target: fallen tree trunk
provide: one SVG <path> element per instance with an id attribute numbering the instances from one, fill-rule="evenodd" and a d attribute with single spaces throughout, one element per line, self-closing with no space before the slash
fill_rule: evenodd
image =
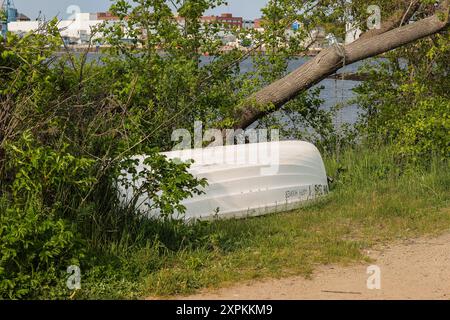
<path id="1" fill-rule="evenodd" d="M 252 95 L 240 106 L 235 116 L 237 123 L 236 128 L 245 129 L 253 123 L 268 114 L 280 109 L 284 104 L 331 75 L 344 66 L 369 58 L 374 57 L 442 31 L 449 26 L 448 12 L 449 8 L 448 0 L 441 5 L 442 10 L 434 15 L 411 24 L 406 25 L 392 29 L 383 33 L 374 33 L 370 36 L 364 36 L 350 45 L 338 45 L 325 49 L 318 55 L 285 77 L 273 83 Z"/>

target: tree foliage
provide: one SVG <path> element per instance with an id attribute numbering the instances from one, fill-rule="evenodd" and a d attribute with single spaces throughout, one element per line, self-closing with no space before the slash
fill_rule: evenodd
<path id="1" fill-rule="evenodd" d="M 450 85 L 449 69 L 450 45 L 449 33 L 446 32 L 395 51 L 385 56 L 381 63 L 371 64 L 364 69 L 371 77 L 356 90 L 358 94 L 357 102 L 364 112 L 360 121 L 360 129 L 367 134 L 369 139 L 377 140 L 392 141 L 397 145 L 399 153 L 405 156 L 411 156 L 417 159 L 427 159 L 433 154 L 437 154 L 444 158 L 448 157 L 450 142 L 449 138 L 450 120 L 449 116 L 450 104 L 450 97 L 448 89 Z"/>

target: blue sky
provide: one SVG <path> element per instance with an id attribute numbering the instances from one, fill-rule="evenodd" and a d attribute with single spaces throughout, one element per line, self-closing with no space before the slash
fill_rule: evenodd
<path id="1" fill-rule="evenodd" d="M 106 11 L 109 7 L 111 3 L 111 0 L 12 0 L 18 10 L 33 19 L 36 19 L 40 10 L 48 18 L 58 15 L 59 18 L 63 19 L 68 17 L 70 15 L 65 11 L 72 5 L 79 6 L 82 12 L 91 12 Z M 244 17 L 245 18 L 256 18 L 260 16 L 260 10 L 267 2 L 267 0 L 228 0 L 229 4 L 228 7 L 224 6 L 213 11 L 209 14 L 219 14 L 225 12 L 231 12 L 235 15 Z"/>

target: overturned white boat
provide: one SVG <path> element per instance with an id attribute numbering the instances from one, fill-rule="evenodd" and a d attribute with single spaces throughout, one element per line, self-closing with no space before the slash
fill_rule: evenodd
<path id="1" fill-rule="evenodd" d="M 189 220 L 203 220 L 250 217 L 295 209 L 308 202 L 328 193 L 328 183 L 324 164 L 320 153 L 316 147 L 310 143 L 297 141 L 285 141 L 215 147 L 168 152 L 163 154 L 169 159 L 185 161 L 194 160 L 189 172 L 196 177 L 207 179 L 208 186 L 203 189 L 204 193 L 185 200 L 181 203 L 187 208 L 185 214 L 181 217 L 174 217 Z M 143 194 L 138 201 L 139 205 L 138 210 L 150 217 L 159 217 L 159 212 L 148 209 L 148 200 Z M 133 198 L 132 190 L 119 187 L 121 195 L 121 201 L 125 204 Z M 143 169 L 144 157 L 137 157 L 140 161 L 141 165 L 137 167 L 138 172 Z"/>

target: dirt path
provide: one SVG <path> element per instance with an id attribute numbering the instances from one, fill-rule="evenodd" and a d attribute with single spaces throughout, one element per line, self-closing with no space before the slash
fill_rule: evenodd
<path id="1" fill-rule="evenodd" d="M 367 252 L 374 260 L 373 264 L 379 266 L 381 271 L 381 290 L 367 290 L 367 279 L 371 276 L 366 273 L 368 265 L 361 265 L 349 267 L 333 266 L 320 267 L 313 276 L 311 280 L 307 280 L 302 277 L 296 277 L 279 280 L 269 280 L 262 282 L 254 282 L 214 291 L 206 291 L 194 296 L 187 297 L 187 299 L 226 299 L 235 300 L 258 299 L 266 300 L 273 299 L 289 300 L 294 299 L 429 299 L 441 299 L 450 300 L 450 233 L 433 239 L 423 238 L 389 246 L 380 251 Z"/>

